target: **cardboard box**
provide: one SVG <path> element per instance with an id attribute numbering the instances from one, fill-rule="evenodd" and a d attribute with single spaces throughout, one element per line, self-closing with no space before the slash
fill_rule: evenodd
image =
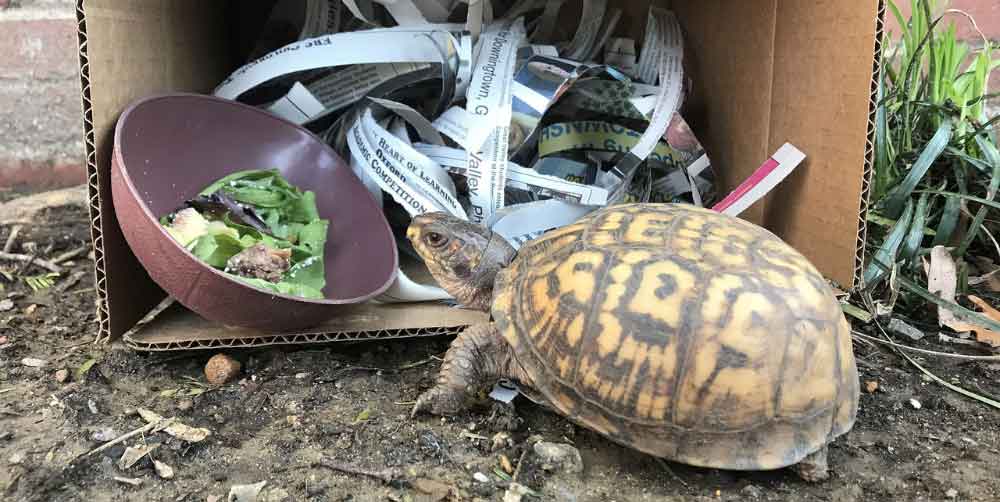
<path id="1" fill-rule="evenodd" d="M 696 87 L 688 118 L 720 173 L 722 193 L 732 189 L 786 141 L 806 152 L 807 161 L 772 194 L 745 212 L 742 216 L 771 230 L 807 256 L 830 279 L 846 290 L 858 286 L 863 258 L 874 135 L 874 104 L 884 9 L 883 0 L 653 0 L 675 10 L 684 28 Z M 205 2 L 153 0 L 78 0 L 80 62 L 100 325 L 100 342 L 123 336 L 131 347 L 148 350 L 297 343 L 452 334 L 484 315 L 437 305 L 359 306 L 348 315 L 304 333 L 261 333 L 212 325 L 177 305 L 154 317 L 146 317 L 166 295 L 150 280 L 125 243 L 113 210 L 109 178 L 113 131 L 118 115 L 132 101 L 155 92 L 185 91 L 208 93 L 239 65 L 254 35 L 240 28 L 265 9 L 269 2 Z M 611 0 L 625 11 L 618 32 L 641 40 L 649 1 Z"/>

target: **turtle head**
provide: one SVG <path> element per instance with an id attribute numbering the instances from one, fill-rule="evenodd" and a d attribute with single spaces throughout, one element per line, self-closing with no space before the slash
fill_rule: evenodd
<path id="1" fill-rule="evenodd" d="M 513 247 L 499 235 L 482 226 L 471 223 L 445 213 L 435 212 L 415 216 L 407 229 L 407 236 L 439 285 L 458 300 L 465 307 L 489 311 L 492 298 L 493 287 L 497 272 L 510 263 L 516 253 Z"/>

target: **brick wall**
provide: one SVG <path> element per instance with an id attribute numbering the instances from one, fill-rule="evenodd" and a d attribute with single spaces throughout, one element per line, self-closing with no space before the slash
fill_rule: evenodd
<path id="1" fill-rule="evenodd" d="M 79 89 L 75 5 L 73 0 L 0 0 L 0 139 L 0 187 L 24 185 L 47 187 L 64 186 L 84 182 L 85 176 Z"/>
<path id="2" fill-rule="evenodd" d="M 40 186 L 63 186 L 82 182 L 84 178 L 82 131 L 80 108 L 74 0 L 0 0 L 0 139 L 0 187 L 23 185 Z M 952 0 L 951 7 L 966 10 L 976 18 L 981 29 L 994 40 L 1000 40 L 1000 0 Z M 957 17 L 962 35 L 973 39 L 978 38 L 968 23 Z M 1000 100 L 994 100 L 994 113 L 1000 113 Z M 1000 92 L 1000 72 L 997 72 L 995 89 Z M 889 28 L 898 33 L 898 28 L 890 18 Z M 902 7 L 909 4 L 909 0 L 897 0 Z"/>

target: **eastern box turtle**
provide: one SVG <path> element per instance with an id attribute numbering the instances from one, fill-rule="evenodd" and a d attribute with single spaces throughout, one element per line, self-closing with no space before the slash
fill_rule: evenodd
<path id="1" fill-rule="evenodd" d="M 450 346 L 435 386 L 420 396 L 412 413 L 456 414 L 500 378 L 508 378 L 522 385 L 527 396 L 616 442 L 649 454 L 696 466 L 736 470 L 769 470 L 790 466 L 807 481 L 827 478 L 826 444 L 853 428 L 860 393 L 849 325 L 828 283 L 807 259 L 769 231 L 743 220 L 689 205 L 661 204 L 628 204 L 599 209 L 571 225 L 548 232 L 516 252 L 503 238 L 482 227 L 437 212 L 414 217 L 407 235 L 437 281 L 463 305 L 492 313 L 492 323 L 468 327 Z"/>

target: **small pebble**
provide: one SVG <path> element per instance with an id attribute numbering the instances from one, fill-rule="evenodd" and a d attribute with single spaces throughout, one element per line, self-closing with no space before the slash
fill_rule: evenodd
<path id="1" fill-rule="evenodd" d="M 293 376 L 297 379 L 300 380 L 306 379 L 309 375 L 309 373 L 303 372 L 299 372 L 301 373 L 297 373 Z"/>
<path id="2" fill-rule="evenodd" d="M 107 442 L 112 440 L 118 437 L 118 433 L 112 428 L 107 427 L 96 431 L 91 434 L 91 439 L 98 442 Z"/>
<path id="3" fill-rule="evenodd" d="M 484 483 L 488 483 L 489 479 L 484 473 L 480 472 L 475 472 L 477 473 L 474 473 L 473 477 L 477 482 Z"/>
<path id="4" fill-rule="evenodd" d="M 99 411 L 96 405 L 96 402 L 92 399 L 88 399 L 87 405 L 90 412 L 95 415 L 99 413 Z"/>
<path id="5" fill-rule="evenodd" d="M 68 380 L 69 376 L 69 371 L 65 369 L 61 369 L 56 371 L 54 376 L 55 380 L 59 383 L 64 383 Z"/>
<path id="6" fill-rule="evenodd" d="M 238 375 L 241 369 L 241 364 L 237 361 L 227 355 L 219 353 L 215 355 L 207 362 L 204 370 L 207 381 L 212 385 L 222 385 L 228 382 Z"/>
<path id="7" fill-rule="evenodd" d="M 24 366 L 33 367 L 42 367 L 48 364 L 46 360 L 35 358 L 23 358 L 21 362 Z"/>
<path id="8" fill-rule="evenodd" d="M 174 470 L 168 465 L 158 460 L 154 460 L 153 463 L 156 474 L 163 479 L 174 479 Z"/>
<path id="9" fill-rule="evenodd" d="M 953 499 L 957 497 L 958 493 L 957 489 L 952 488 L 947 490 L 945 494 L 947 498 Z"/>
<path id="10" fill-rule="evenodd" d="M 193 401 L 189 399 L 184 399 L 179 401 L 177 405 L 178 410 L 182 411 L 186 411 L 190 410 L 193 406 Z"/>
<path id="11" fill-rule="evenodd" d="M 921 409 L 922 406 L 921 402 L 914 398 L 911 398 L 909 401 L 911 405 L 914 409 Z"/>
<path id="12" fill-rule="evenodd" d="M 510 484 L 503 496 L 502 502 L 522 502 L 523 497 L 529 493 L 528 488 L 516 482 Z"/>
<path id="13" fill-rule="evenodd" d="M 541 461 L 541 466 L 543 470 L 549 471 L 560 470 L 571 473 L 579 473 L 583 471 L 583 461 L 577 448 L 567 444 L 560 444 L 541 441 L 534 444 L 533 449 L 534 453 Z"/>
<path id="14" fill-rule="evenodd" d="M 19 465 L 23 463 L 25 459 L 25 454 L 19 451 L 12 454 L 9 458 L 9 464 L 14 465 Z"/>
<path id="15" fill-rule="evenodd" d="M 4 300 L 0 300 L 0 312 L 5 312 L 13 309 L 14 308 L 14 304 L 12 300 L 8 299 L 2 299 Z"/>

